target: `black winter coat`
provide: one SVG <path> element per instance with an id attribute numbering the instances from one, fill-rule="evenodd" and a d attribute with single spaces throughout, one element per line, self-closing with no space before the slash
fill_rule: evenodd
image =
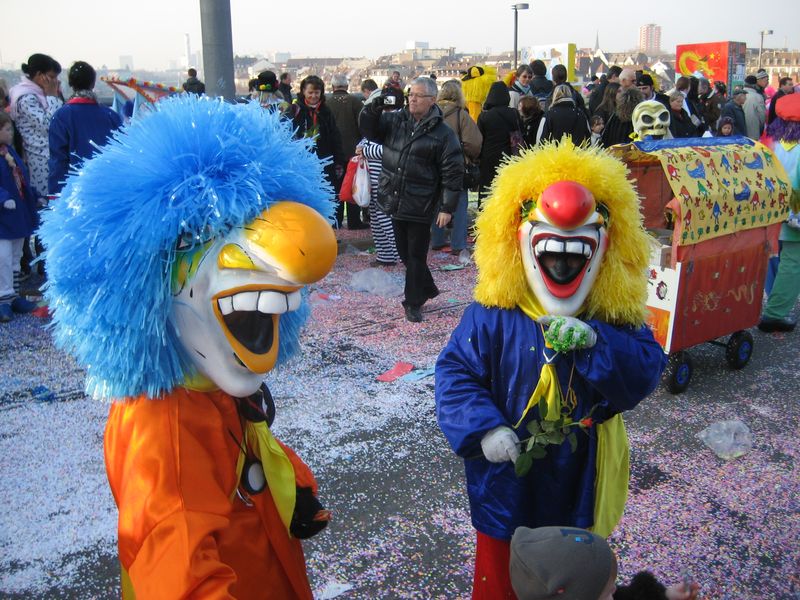
<path id="1" fill-rule="evenodd" d="M 435 104 L 426 116 L 416 123 L 407 108 L 392 112 L 385 112 L 373 103 L 361 110 L 359 121 L 361 132 L 369 140 L 383 145 L 382 167 L 378 187 L 377 201 L 380 208 L 396 220 L 431 224 L 439 212 L 453 213 L 457 207 L 463 186 L 464 163 L 462 150 L 457 135 L 444 121 L 441 109 Z"/>
<path id="2" fill-rule="evenodd" d="M 490 89 L 484 108 L 478 117 L 477 122 L 478 127 L 483 137 L 480 159 L 480 187 L 484 189 L 489 188 L 495 176 L 496 171 L 504 156 L 508 156 L 512 153 L 510 136 L 513 131 L 521 133 L 522 127 L 521 118 L 518 110 L 509 107 L 510 97 L 508 90 L 500 82 L 496 82 Z"/>
<path id="3" fill-rule="evenodd" d="M 345 91 L 336 90 L 331 94 L 326 96 L 326 105 L 332 113 L 336 124 L 341 136 L 343 149 L 346 159 L 352 157 L 355 153 L 355 147 L 362 138 L 358 126 L 358 118 L 363 105 L 363 100 Z"/>
<path id="4" fill-rule="evenodd" d="M 630 136 L 633 132 L 633 126 L 632 121 L 622 121 L 616 113 L 612 113 L 605 125 L 601 138 L 601 143 L 604 148 L 619 144 L 627 144 L 633 142 Z"/>
<path id="5" fill-rule="evenodd" d="M 669 128 L 673 138 L 683 138 L 698 137 L 700 134 L 697 127 L 692 122 L 690 117 L 683 108 L 678 112 L 670 110 L 670 126 Z"/>
<path id="6" fill-rule="evenodd" d="M 540 132 L 537 136 L 537 141 L 560 141 L 564 135 L 569 135 L 575 145 L 579 145 L 591 137 L 591 134 L 585 112 L 574 104 L 565 98 L 549 108 L 540 124 Z"/>
<path id="7" fill-rule="evenodd" d="M 314 120 L 314 111 L 306 105 L 302 96 L 298 96 L 296 102 L 292 105 L 293 125 L 296 129 L 295 138 L 315 137 L 314 152 L 320 158 L 332 158 L 333 162 L 325 167 L 325 173 L 330 183 L 338 188 L 338 181 L 336 175 L 336 165 L 346 166 L 347 158 L 343 152 L 341 136 L 332 113 L 326 105 L 323 96 L 316 117 L 316 124 Z"/>

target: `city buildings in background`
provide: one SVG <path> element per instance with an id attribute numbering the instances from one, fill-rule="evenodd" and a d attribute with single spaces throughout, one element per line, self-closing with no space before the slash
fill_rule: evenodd
<path id="1" fill-rule="evenodd" d="M 648 54 L 656 54 L 660 53 L 661 47 L 661 26 L 654 24 L 647 24 L 640 27 L 639 32 L 639 40 L 638 47 L 639 51 Z"/>
<path id="2" fill-rule="evenodd" d="M 396 69 L 406 83 L 416 76 L 435 74 L 439 82 L 460 77 L 471 65 L 490 65 L 496 67 L 501 78 L 513 68 L 512 51 L 494 52 L 489 48 L 474 52 L 458 52 L 455 47 L 432 48 L 427 41 L 409 40 L 404 48 L 377 58 L 359 57 L 293 57 L 289 52 L 266 50 L 263 54 L 250 56 L 234 55 L 236 94 L 247 94 L 248 81 L 265 69 L 279 73 L 288 72 L 293 77 L 295 93 L 299 90 L 299 82 L 308 75 L 319 75 L 327 84 L 335 73 L 343 73 L 350 79 L 350 92 L 357 92 L 363 79 L 370 78 L 381 86 Z M 587 84 L 594 75 L 601 76 L 613 65 L 652 72 L 663 90 L 672 88 L 680 70 L 676 64 L 675 47 L 670 51 L 660 48 L 661 26 L 647 23 L 640 28 L 640 48 L 624 52 L 612 52 L 601 48 L 599 32 L 593 48 L 577 48 L 566 39 L 562 43 L 549 46 L 552 55 L 559 61 L 574 60 L 571 83 L 577 87 Z M 196 67 L 200 80 L 204 79 L 201 51 L 195 50 L 188 34 L 184 34 L 182 41 L 182 55 L 169 60 L 169 68 L 162 71 L 136 69 L 134 55 L 119 55 L 117 65 L 95 65 L 99 75 L 124 80 L 131 78 L 158 83 L 179 88 L 186 78 L 186 69 Z M 782 77 L 792 77 L 796 82 L 800 81 L 800 51 L 783 48 L 763 48 L 761 65 L 769 73 L 773 86 Z M 749 75 L 757 70 L 758 48 L 746 48 L 744 71 Z M 19 79 L 19 65 L 0 64 L 0 77 L 12 83 Z M 99 83 L 96 90 L 99 96 L 112 96 L 109 87 Z M 525 45 L 532 39 L 522 34 L 520 50 L 537 48 Z M 568 52 L 560 51 L 562 47 L 575 49 Z"/>

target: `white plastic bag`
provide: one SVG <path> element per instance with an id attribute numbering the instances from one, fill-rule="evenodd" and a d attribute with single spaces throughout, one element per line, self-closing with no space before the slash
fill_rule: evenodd
<path id="1" fill-rule="evenodd" d="M 392 297 L 397 296 L 403 293 L 403 285 L 393 276 L 382 269 L 378 268 L 370 268 L 354 273 L 351 278 L 350 287 L 356 291 L 363 291 L 368 293 L 385 297 Z"/>
<path id="2" fill-rule="evenodd" d="M 727 460 L 741 456 L 752 449 L 753 444 L 752 435 L 749 429 L 741 420 L 731 420 L 713 423 L 696 435 L 719 457 Z"/>
<path id="3" fill-rule="evenodd" d="M 368 206 L 370 201 L 370 180 L 367 162 L 363 157 L 360 158 L 356 173 L 352 186 L 352 192 L 353 198 L 357 205 L 363 208 Z"/>

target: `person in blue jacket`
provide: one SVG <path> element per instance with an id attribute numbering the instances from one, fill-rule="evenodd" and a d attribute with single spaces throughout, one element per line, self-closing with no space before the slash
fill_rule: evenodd
<path id="1" fill-rule="evenodd" d="M 24 239 L 32 234 L 38 225 L 38 214 L 36 208 L 36 195 L 31 185 L 27 169 L 20 157 L 13 148 L 14 132 L 13 121 L 7 112 L 0 110 L 0 323 L 8 322 L 13 319 L 13 313 L 29 313 L 36 307 L 33 303 L 18 295 L 20 279 L 20 261 L 22 254 Z"/>
<path id="2" fill-rule="evenodd" d="M 464 459 L 472 522 L 478 533 L 473 598 L 514 598 L 508 573 L 509 542 L 516 528 L 565 525 L 589 529 L 604 537 L 610 534 L 623 512 L 629 478 L 628 443 L 620 413 L 633 408 L 656 387 L 666 363 L 666 356 L 645 324 L 647 287 L 647 234 L 642 228 L 636 193 L 623 164 L 600 149 L 576 147 L 567 137 L 559 143 L 549 143 L 512 160 L 499 171 L 492 195 L 476 221 L 477 237 L 475 259 L 479 271 L 474 302 L 466 311 L 436 363 L 436 413 L 441 428 L 454 451 Z"/>
<path id="3" fill-rule="evenodd" d="M 70 168 L 89 158 L 97 151 L 97 147 L 105 145 L 115 130 L 121 127 L 122 121 L 119 114 L 107 107 L 99 104 L 93 90 L 96 80 L 96 73 L 93 67 L 84 61 L 77 61 L 69 68 L 68 81 L 73 91 L 72 97 L 60 108 L 55 112 L 49 127 L 49 157 L 48 194 L 53 195 L 60 192 Z"/>

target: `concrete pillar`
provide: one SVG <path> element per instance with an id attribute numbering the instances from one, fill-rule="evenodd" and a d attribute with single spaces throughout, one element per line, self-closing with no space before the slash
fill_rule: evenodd
<path id="1" fill-rule="evenodd" d="M 231 21 L 230 0 L 200 0 L 203 60 L 206 94 L 210 96 L 221 96 L 228 100 L 233 100 L 235 95 Z"/>

